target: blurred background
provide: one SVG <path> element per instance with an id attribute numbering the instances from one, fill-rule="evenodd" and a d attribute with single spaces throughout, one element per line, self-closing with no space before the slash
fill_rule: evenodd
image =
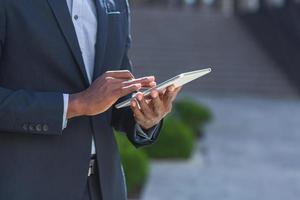
<path id="1" fill-rule="evenodd" d="M 134 149 L 121 134 L 116 134 L 126 175 L 129 195 L 131 199 L 153 200 L 164 200 L 169 198 L 176 200 L 298 200 L 300 196 L 300 103 L 299 99 L 300 81 L 300 1 L 294 0 L 131 0 L 132 28 L 133 44 L 130 52 L 135 68 L 135 76 L 155 75 L 159 83 L 180 73 L 210 67 L 214 69 L 212 73 L 184 87 L 174 107 L 174 111 L 166 120 L 159 140 L 154 146 L 138 150 Z"/>

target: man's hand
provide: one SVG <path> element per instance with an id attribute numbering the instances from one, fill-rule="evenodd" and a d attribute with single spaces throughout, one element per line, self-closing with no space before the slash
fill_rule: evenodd
<path id="1" fill-rule="evenodd" d="M 171 87 L 168 87 L 165 93 L 159 94 L 159 93 L 156 89 L 152 90 L 150 98 L 149 100 L 149 97 L 144 97 L 142 93 L 137 93 L 136 97 L 131 103 L 131 107 L 134 113 L 134 116 L 138 124 L 144 129 L 149 129 L 158 124 L 166 115 L 172 111 L 172 105 L 177 95 L 181 89 L 182 88 L 176 88 L 173 86 L 169 86 Z"/>
<path id="2" fill-rule="evenodd" d="M 134 76 L 130 72 L 126 70 L 127 71 L 109 71 L 104 74 L 93 82 L 93 84 L 87 89 L 79 93 L 74 94 L 70 95 L 69 99 L 69 103 L 67 117 L 68 119 L 79 116 L 93 116 L 104 112 L 110 108 L 118 99 L 131 93 L 139 90 L 143 87 L 152 87 L 156 85 L 154 76 L 139 78 L 141 79 L 134 79 Z"/>

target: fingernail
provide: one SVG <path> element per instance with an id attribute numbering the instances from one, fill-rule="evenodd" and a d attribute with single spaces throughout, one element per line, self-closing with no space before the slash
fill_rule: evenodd
<path id="1" fill-rule="evenodd" d="M 170 88 L 169 86 L 169 91 L 172 92 L 176 89 L 174 88 L 176 87 L 172 86 Z"/>
<path id="2" fill-rule="evenodd" d="M 158 94 L 156 91 L 152 91 L 151 94 L 152 98 L 157 98 Z"/>
<path id="3" fill-rule="evenodd" d="M 142 95 L 140 93 L 137 97 L 137 98 L 140 102 L 142 99 Z"/>
<path id="4" fill-rule="evenodd" d="M 150 85 L 152 87 L 156 86 L 156 82 L 151 82 Z"/>
<path id="5" fill-rule="evenodd" d="M 133 108 L 134 107 L 136 106 L 136 102 L 134 101 L 133 100 L 131 104 Z"/>
<path id="6" fill-rule="evenodd" d="M 141 84 L 136 84 L 136 86 L 139 90 L 141 88 Z"/>
<path id="7" fill-rule="evenodd" d="M 146 79 L 148 79 L 148 81 L 154 81 L 155 79 L 155 77 L 154 76 L 150 76 Z"/>

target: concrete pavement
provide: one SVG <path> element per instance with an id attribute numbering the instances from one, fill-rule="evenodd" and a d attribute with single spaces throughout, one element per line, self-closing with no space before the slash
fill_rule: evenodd
<path id="1" fill-rule="evenodd" d="M 207 137 L 204 142 L 200 147 L 206 149 L 205 153 L 198 148 L 192 159 L 187 162 L 178 162 L 154 161 L 149 182 L 144 192 L 142 200 L 163 200 L 167 199 L 178 200 L 287 200 L 298 200 L 300 195 L 300 102 L 299 100 L 291 100 L 255 99 L 243 98 L 239 99 L 233 98 L 206 98 L 201 101 L 210 107 L 215 115 L 215 121 L 206 129 Z"/>

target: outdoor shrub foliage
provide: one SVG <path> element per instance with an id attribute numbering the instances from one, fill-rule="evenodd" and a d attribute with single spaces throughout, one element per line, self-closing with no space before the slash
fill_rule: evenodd
<path id="1" fill-rule="evenodd" d="M 164 125 L 160 135 L 157 142 L 153 145 L 149 147 L 145 148 L 145 152 L 152 158 L 156 158 L 161 159 L 165 158 L 170 159 L 186 159 L 190 157 L 192 153 L 194 144 L 194 138 L 191 129 L 186 125 L 177 119 L 169 115 L 164 121 Z"/>
<path id="2" fill-rule="evenodd" d="M 201 133 L 201 129 L 204 124 L 211 120 L 212 116 L 208 108 L 205 107 L 192 100 L 182 100 L 175 103 L 173 114 L 168 117 L 164 120 L 164 124 L 157 142 L 141 151 L 136 149 L 128 140 L 124 134 L 120 133 L 116 133 L 116 137 L 119 148 L 122 163 L 124 168 L 128 193 L 133 194 L 143 187 L 148 178 L 149 166 L 148 156 L 152 158 L 161 159 L 188 159 L 192 154 L 195 141 L 194 137 L 200 133 Z"/>
<path id="3" fill-rule="evenodd" d="M 145 183 L 147 181 L 149 169 L 149 163 L 147 155 L 142 151 L 135 148 L 122 133 L 116 133 L 116 137 L 119 148 L 121 159 L 125 174 L 128 193 L 131 194 L 139 190 Z"/>
<path id="4" fill-rule="evenodd" d="M 174 106 L 174 111 L 176 116 L 190 127 L 192 128 L 195 135 L 198 136 L 202 133 L 202 129 L 204 124 L 208 122 L 212 119 L 212 115 L 209 109 L 205 106 L 201 105 L 195 101 L 186 98 L 186 100 L 181 100 L 175 103 Z"/>

